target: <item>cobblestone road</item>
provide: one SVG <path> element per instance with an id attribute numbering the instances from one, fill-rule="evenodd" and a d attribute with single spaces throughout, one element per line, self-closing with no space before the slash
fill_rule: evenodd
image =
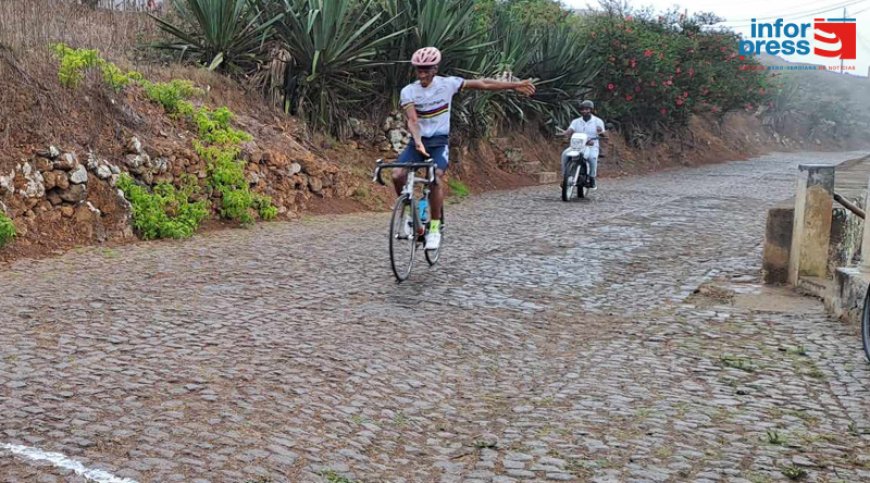
<path id="1" fill-rule="evenodd" d="M 742 309 L 734 294 L 757 291 L 765 208 L 792 194 L 797 162 L 845 160 L 855 155 L 802 153 L 605 182 L 590 202 L 562 203 L 554 186 L 478 196 L 449 207 L 451 221 L 441 266 L 429 271 L 422 262 L 407 283 L 395 285 L 386 261 L 385 213 L 324 218 L 215 233 L 184 242 L 156 242 L 113 250 L 87 249 L 53 260 L 17 264 L 0 274 L 0 481 L 87 481 L 72 472 L 12 455 L 3 445 L 18 444 L 61 453 L 93 468 L 138 481 L 249 482 L 773 481 L 804 477 L 810 481 L 870 481 L 870 367 L 862 359 L 857 329 L 827 318 L 818 303 L 789 297 L 780 311 Z"/>

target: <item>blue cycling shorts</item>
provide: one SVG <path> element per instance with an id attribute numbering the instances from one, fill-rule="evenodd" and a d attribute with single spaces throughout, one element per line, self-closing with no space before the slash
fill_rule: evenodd
<path id="1" fill-rule="evenodd" d="M 439 170 L 446 173 L 449 163 L 449 157 L 448 136 L 435 136 L 428 138 L 422 138 L 423 144 Z M 423 156 L 416 150 L 415 142 L 412 140 L 398 158 L 397 163 L 413 163 L 424 162 Z"/>

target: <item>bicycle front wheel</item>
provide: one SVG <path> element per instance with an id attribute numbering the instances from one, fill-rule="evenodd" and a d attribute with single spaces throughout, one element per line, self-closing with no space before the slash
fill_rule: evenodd
<path id="1" fill-rule="evenodd" d="M 865 296 L 863 311 L 861 319 L 861 333 L 863 348 L 868 362 L 870 362 L 870 288 Z"/>
<path id="2" fill-rule="evenodd" d="M 417 243 L 416 236 L 416 227 L 414 222 L 415 216 L 413 203 L 406 194 L 397 199 L 392 214 L 389 235 L 389 248 L 392 270 L 398 282 L 402 282 L 408 278 L 413 265 Z"/>

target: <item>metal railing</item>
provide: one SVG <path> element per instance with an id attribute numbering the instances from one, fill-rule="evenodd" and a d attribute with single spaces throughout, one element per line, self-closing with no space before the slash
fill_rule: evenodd
<path id="1" fill-rule="evenodd" d="M 839 194 L 835 193 L 834 192 L 833 199 L 860 218 L 865 220 L 865 214 L 864 210 L 854 204 L 850 201 Z"/>

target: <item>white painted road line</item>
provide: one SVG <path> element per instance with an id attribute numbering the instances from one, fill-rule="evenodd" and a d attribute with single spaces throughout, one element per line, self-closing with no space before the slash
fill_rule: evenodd
<path id="1" fill-rule="evenodd" d="M 107 472 L 100 470 L 88 469 L 81 463 L 65 456 L 59 453 L 49 452 L 45 452 L 37 448 L 3 443 L 4 444 L 0 444 L 0 449 L 4 449 L 28 459 L 40 461 L 47 461 L 58 467 L 70 470 L 83 477 L 99 483 L 137 483 L 135 480 L 117 477 Z"/>

